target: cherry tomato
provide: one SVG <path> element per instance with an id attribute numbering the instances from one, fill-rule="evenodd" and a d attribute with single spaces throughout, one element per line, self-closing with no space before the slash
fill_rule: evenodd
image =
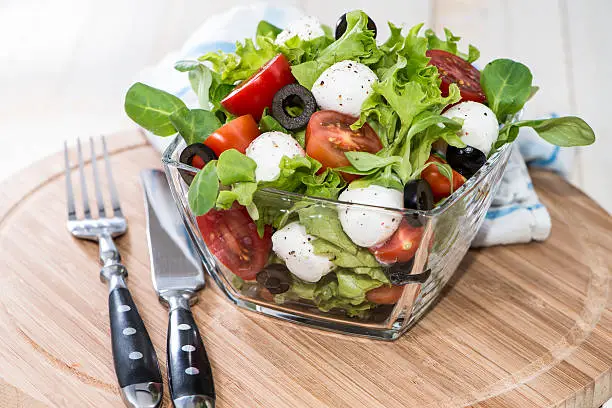
<path id="1" fill-rule="evenodd" d="M 428 182 L 432 190 L 435 200 L 438 201 L 451 195 L 451 187 L 449 179 L 440 173 L 438 167 L 435 165 L 429 165 L 421 173 L 421 177 Z M 466 179 L 460 174 L 454 170 L 452 172 L 453 188 L 452 192 L 460 188 L 465 183 Z M 434 161 L 442 163 L 446 163 L 445 160 L 436 155 L 430 155 L 429 159 L 425 162 L 428 163 Z"/>
<path id="2" fill-rule="evenodd" d="M 440 87 L 443 96 L 448 96 L 450 83 L 456 83 L 460 90 L 462 100 L 469 100 L 484 103 L 486 98 L 480 84 L 480 72 L 472 65 L 458 56 L 443 50 L 428 50 L 425 55 L 430 58 L 429 64 L 437 67 L 442 82 Z"/>
<path id="3" fill-rule="evenodd" d="M 307 126 L 305 138 L 306 146 L 306 154 L 322 163 L 323 169 L 341 167 L 351 165 L 344 153 L 350 151 L 358 151 L 375 153 L 382 149 L 382 144 L 378 136 L 372 128 L 366 123 L 361 129 L 354 131 L 349 127 L 358 119 L 341 113 L 329 110 L 317 111 L 312 115 Z M 349 182 L 360 177 L 343 173 L 343 177 Z"/>
<path id="4" fill-rule="evenodd" d="M 221 101 L 222 106 L 234 115 L 238 116 L 250 114 L 258 121 L 261 117 L 263 112 L 266 107 L 271 108 L 274 95 L 283 87 L 296 81 L 291 72 L 291 68 L 286 58 L 281 54 L 279 54 L 263 66 L 252 76 L 239 84 L 232 92 Z"/>
<path id="5" fill-rule="evenodd" d="M 235 274 L 245 280 L 254 280 L 256 275 L 266 264 L 272 245 L 271 239 L 272 231 L 271 227 L 267 226 L 263 238 L 259 237 L 256 226 L 243 206 L 235 204 L 229 210 L 210 210 L 207 214 L 197 217 L 197 222 L 207 247 L 218 260 Z"/>
<path id="6" fill-rule="evenodd" d="M 369 248 L 369 251 L 375 256 L 378 261 L 386 264 L 390 264 L 398 262 L 407 262 L 412 259 L 418 249 L 423 232 L 423 227 L 414 227 L 410 225 L 406 219 L 403 219 L 400 224 L 396 232 L 385 242 L 375 247 Z"/>
<path id="7" fill-rule="evenodd" d="M 195 157 L 192 159 L 191 165 L 194 167 L 201 169 L 205 166 L 205 162 L 204 161 L 201 157 L 197 156 L 193 156 Z"/>
<path id="8" fill-rule="evenodd" d="M 382 286 L 371 290 L 366 293 L 366 297 L 368 301 L 378 304 L 396 304 L 400 299 L 403 292 L 404 286 L 399 286 L 391 285 L 393 286 L 384 285 Z"/>
<path id="9" fill-rule="evenodd" d="M 234 119 L 215 131 L 205 140 L 204 144 L 210 147 L 215 153 L 218 156 L 226 150 L 233 148 L 244 154 L 248 146 L 260 133 L 257 124 L 251 115 L 245 115 Z"/>

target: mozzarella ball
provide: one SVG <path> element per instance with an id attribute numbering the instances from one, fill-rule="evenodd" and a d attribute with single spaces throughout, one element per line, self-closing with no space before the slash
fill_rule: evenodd
<path id="1" fill-rule="evenodd" d="M 308 234 L 303 226 L 296 221 L 287 225 L 283 228 L 275 232 L 272 236 L 273 251 L 285 262 L 289 271 L 301 279 L 308 282 L 317 282 L 334 268 L 334 264 L 326 257 L 315 254 L 313 246 L 310 242 L 316 238 Z"/>
<path id="2" fill-rule="evenodd" d="M 391 237 L 398 227 L 402 218 L 401 214 L 388 211 L 362 208 L 340 208 L 338 210 L 340 220 L 344 231 L 355 244 L 362 247 L 371 247 L 382 243 Z M 403 209 L 403 193 L 397 190 L 374 185 L 365 188 L 346 190 L 339 195 L 339 201 Z"/>
<path id="3" fill-rule="evenodd" d="M 346 60 L 337 63 L 325 70 L 315 82 L 311 90 L 319 107 L 323 110 L 332 110 L 352 116 L 357 117 L 360 115 L 362 104 L 372 92 L 372 86 L 379 79 L 376 75 L 370 68 L 363 64 L 350 60 Z"/>
<path id="4" fill-rule="evenodd" d="M 306 41 L 326 35 L 321 24 L 317 18 L 311 16 L 307 16 L 289 23 L 283 31 L 279 33 L 275 40 L 275 44 L 280 45 L 284 44 L 288 40 L 297 35 L 302 40 Z"/>
<path id="5" fill-rule="evenodd" d="M 305 152 L 296 140 L 291 136 L 282 132 L 273 131 L 264 133 L 259 136 L 251 142 L 246 151 L 246 155 L 255 161 L 257 165 L 255 172 L 257 181 L 272 181 L 277 179 L 280 173 L 279 165 L 283 156 L 292 157 L 299 155 L 305 156 Z"/>
<path id="6" fill-rule="evenodd" d="M 492 145 L 498 138 L 499 125 L 496 117 L 493 111 L 485 105 L 477 102 L 470 101 L 466 101 L 453 106 L 443 113 L 443 116 L 450 118 L 458 118 L 463 119 L 463 124 L 462 128 L 458 133 L 461 138 L 466 144 L 475 148 L 483 152 L 488 157 Z"/>

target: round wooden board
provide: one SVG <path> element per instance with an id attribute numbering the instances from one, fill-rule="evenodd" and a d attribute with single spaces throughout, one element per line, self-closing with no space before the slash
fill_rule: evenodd
<path id="1" fill-rule="evenodd" d="M 218 394 L 218 407 L 464 407 L 597 407 L 612 395 L 612 313 L 610 302 L 610 271 L 612 248 L 612 222 L 609 216 L 584 195 L 551 173 L 535 172 L 534 184 L 553 217 L 553 235 L 545 242 L 470 251 L 434 309 L 400 340 L 390 343 L 328 333 L 287 323 L 236 308 L 213 286 L 200 293 L 200 302 L 194 309 L 212 363 Z M 65 228 L 65 206 L 62 156 L 58 155 L 37 164 L 0 187 L 0 407 L 121 407 L 111 356 L 106 287 L 98 280 L 97 245 L 72 239 Z M 139 170 L 160 165 L 159 156 L 138 132 L 134 131 L 110 137 L 113 165 L 124 210 L 129 222 L 129 233 L 117 242 L 130 274 L 129 285 L 149 331 L 164 371 L 167 315 L 151 286 Z M 165 406 L 170 406 L 166 387 Z"/>

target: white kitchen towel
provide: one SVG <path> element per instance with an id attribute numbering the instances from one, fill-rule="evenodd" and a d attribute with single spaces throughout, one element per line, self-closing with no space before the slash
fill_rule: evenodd
<path id="1" fill-rule="evenodd" d="M 481 228 L 472 244 L 476 247 L 529 242 L 533 240 L 544 240 L 549 236 L 551 225 L 549 213 L 539 200 L 530 179 L 525 162 L 541 167 L 545 167 L 564 175 L 568 173 L 572 155 L 571 150 L 561 149 L 542 141 L 532 129 L 522 128 L 497 194 Z M 198 107 L 196 96 L 190 87 L 185 73 L 178 72 L 173 68 L 176 61 L 184 59 L 193 59 L 208 51 L 222 50 L 227 52 L 234 51 L 235 41 L 254 36 L 258 22 L 263 19 L 279 27 L 284 27 L 290 22 L 304 16 L 303 11 L 294 7 L 278 6 L 263 2 L 256 3 L 245 6 L 235 7 L 225 12 L 209 17 L 191 37 L 180 50 L 169 54 L 157 64 L 139 75 L 138 80 L 147 84 L 167 91 L 181 98 L 190 107 Z M 161 152 L 169 143 L 171 138 L 162 138 L 148 135 L 151 142 Z"/>

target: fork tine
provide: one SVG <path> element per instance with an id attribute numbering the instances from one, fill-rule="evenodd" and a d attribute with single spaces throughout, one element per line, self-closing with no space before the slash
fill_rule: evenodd
<path id="1" fill-rule="evenodd" d="M 122 217 L 121 207 L 120 206 L 118 193 L 114 181 L 112 174 L 110 159 L 109 158 L 105 137 L 106 136 L 102 135 L 103 152 L 106 168 L 108 181 L 110 189 L 111 197 L 111 201 L 113 209 L 113 215 L 116 217 Z"/>
<path id="2" fill-rule="evenodd" d="M 81 185 L 81 193 L 82 197 L 83 205 L 84 218 L 88 219 L 91 218 L 91 211 L 90 211 L 88 195 L 84 167 L 84 163 L 81 145 L 80 139 L 77 139 L 77 144 L 78 160 L 80 177 Z"/>
<path id="3" fill-rule="evenodd" d="M 71 172 L 69 159 L 68 152 L 68 145 L 66 140 L 64 143 L 65 175 L 66 187 L 66 198 L 68 214 L 68 220 L 76 220 L 76 215 L 74 198 L 72 185 L 71 178 Z"/>
<path id="4" fill-rule="evenodd" d="M 92 136 L 90 138 L 91 156 L 91 160 L 93 172 L 96 197 L 98 208 L 98 213 L 101 218 L 105 217 L 105 209 L 103 196 L 98 172 L 97 167 L 97 160 L 95 150 L 95 144 Z"/>

